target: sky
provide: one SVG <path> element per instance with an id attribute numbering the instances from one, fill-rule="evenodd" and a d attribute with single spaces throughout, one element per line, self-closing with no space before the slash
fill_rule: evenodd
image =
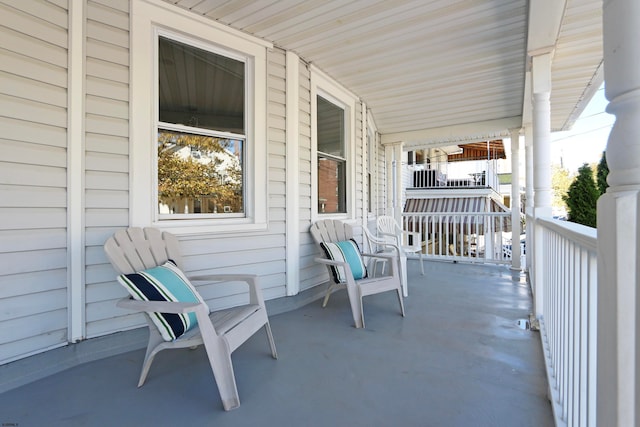
<path id="1" fill-rule="evenodd" d="M 607 101 L 604 95 L 604 86 L 601 86 L 574 125 L 570 131 L 558 132 L 553 132 L 551 136 L 551 163 L 561 165 L 570 172 L 575 173 L 585 163 L 599 163 L 602 153 L 605 149 L 609 133 L 616 117 L 605 112 Z"/>

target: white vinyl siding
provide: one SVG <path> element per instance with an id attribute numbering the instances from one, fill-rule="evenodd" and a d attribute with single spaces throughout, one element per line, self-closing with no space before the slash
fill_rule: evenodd
<path id="1" fill-rule="evenodd" d="M 66 168 L 67 114 L 67 12 L 65 8 L 44 1 L 0 2 L 0 85 L 0 127 L 2 131 L 0 142 L 0 249 L 0 364 L 65 344 L 67 340 L 67 277 L 66 198 L 67 172 Z"/>
<path id="2" fill-rule="evenodd" d="M 68 12 L 53 1 L 0 1 L 0 99 L 1 104 L 0 175 L 0 266 L 0 365 L 84 338 L 93 338 L 146 325 L 142 315 L 118 308 L 115 303 L 127 293 L 115 280 L 115 272 L 103 252 L 104 241 L 117 230 L 132 225 L 132 154 L 139 141 L 133 140 L 131 122 L 131 46 L 129 0 L 81 0 L 84 13 L 83 29 L 70 32 L 83 31 L 82 82 L 68 87 L 68 61 L 77 58 L 78 50 L 68 51 Z M 266 300 L 287 296 L 287 252 L 298 258 L 300 292 L 327 281 L 326 269 L 314 261 L 319 252 L 308 231 L 315 211 L 312 178 L 312 97 L 310 65 L 299 61 L 298 137 L 288 141 L 286 131 L 286 52 L 278 48 L 264 49 L 264 95 L 255 100 L 266 120 L 258 138 L 263 155 L 255 160 L 266 178 L 258 183 L 265 189 L 256 203 L 257 226 L 234 230 L 194 228 L 179 236 L 188 274 L 251 272 L 259 275 Z M 288 225 L 286 210 L 287 144 L 298 144 L 298 223 Z M 211 308 L 224 308 L 245 301 L 248 293 L 226 286 L 203 285 L 198 288 Z M 354 167 L 349 176 L 356 189 L 362 189 L 362 141 L 359 106 L 350 154 Z M 81 125 L 67 132 L 69 100 L 83 110 Z M 362 199 L 351 188 L 349 204 L 355 220 L 361 215 Z M 286 232 L 298 233 L 300 245 L 294 248 L 286 248 Z M 84 277 L 71 279 L 79 264 Z M 70 161 L 69 153 L 80 154 L 81 162 Z M 80 218 L 83 224 L 68 224 L 70 218 Z M 70 316 L 75 319 L 71 324 L 75 339 L 69 337 Z M 73 189 L 81 189 L 79 198 L 70 197 Z"/>
<path id="3" fill-rule="evenodd" d="M 286 110 L 285 106 L 286 100 L 286 70 L 285 65 L 286 59 L 284 50 L 274 48 L 267 53 L 267 113 L 268 173 L 269 181 L 268 190 L 269 194 L 268 213 L 269 223 L 268 234 L 274 234 L 265 238 L 274 242 L 273 250 L 274 258 L 266 262 L 256 271 L 267 270 L 268 274 L 261 273 L 261 282 L 264 294 L 266 299 L 285 296 L 286 292 L 285 284 L 286 230 L 286 186 L 285 182 L 286 172 Z"/>
<path id="4" fill-rule="evenodd" d="M 85 110 L 85 162 L 84 166 L 85 190 L 86 303 L 86 335 L 90 338 L 145 324 L 143 316 L 115 307 L 116 301 L 127 294 L 115 280 L 114 271 L 107 260 L 102 247 L 106 238 L 117 229 L 128 226 L 129 220 L 129 6 L 127 1 L 88 1 L 86 5 Z"/>

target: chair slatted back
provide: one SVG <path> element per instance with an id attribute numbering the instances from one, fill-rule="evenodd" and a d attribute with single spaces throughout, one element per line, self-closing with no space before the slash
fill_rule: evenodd
<path id="1" fill-rule="evenodd" d="M 340 220 L 327 219 L 325 220 L 321 220 L 316 222 L 311 226 L 310 231 L 317 244 L 321 242 L 334 242 L 348 240 L 353 238 L 353 228 L 348 224 Z"/>
<path id="2" fill-rule="evenodd" d="M 401 246 L 403 242 L 402 241 L 402 228 L 398 224 L 394 217 L 390 216 L 379 216 L 377 219 L 377 227 L 379 232 L 387 235 L 383 237 L 388 241 L 386 242 L 397 244 L 395 245 Z M 395 238 L 390 236 L 389 235 L 395 236 Z"/>
<path id="3" fill-rule="evenodd" d="M 127 229 L 119 230 L 107 240 L 104 246 L 106 255 L 119 274 L 128 274 L 158 266 L 171 259 L 182 269 L 182 259 L 177 238 L 170 233 L 153 228 L 145 228 L 133 227 Z"/>

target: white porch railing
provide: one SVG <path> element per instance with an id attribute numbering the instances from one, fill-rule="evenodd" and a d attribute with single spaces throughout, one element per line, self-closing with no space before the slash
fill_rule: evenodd
<path id="1" fill-rule="evenodd" d="M 473 262 L 486 262 L 504 264 L 511 262 L 511 234 L 509 228 L 511 212 L 471 213 L 457 212 L 437 213 L 402 213 L 403 230 L 415 231 L 422 235 L 424 258 Z"/>
<path id="2" fill-rule="evenodd" d="M 444 162 L 433 162 L 429 164 L 416 164 L 407 166 L 411 174 L 410 182 L 408 183 L 407 188 L 429 189 L 460 188 L 491 188 L 499 192 L 500 185 L 497 170 L 497 162 L 494 160 L 478 160 L 474 161 Z"/>
<path id="3" fill-rule="evenodd" d="M 596 426 L 596 348 L 597 270 L 597 244 L 596 229 L 556 220 L 537 219 L 535 244 L 541 246 L 542 259 L 534 259 L 533 263 L 543 263 L 535 266 L 534 292 L 541 292 L 541 306 L 535 310 L 540 322 L 541 339 L 544 352 L 551 399 L 557 426 Z M 536 291 L 535 287 L 542 287 Z"/>

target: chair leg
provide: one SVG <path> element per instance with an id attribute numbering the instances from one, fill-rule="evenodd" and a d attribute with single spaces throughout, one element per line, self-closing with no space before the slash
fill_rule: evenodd
<path id="1" fill-rule="evenodd" d="M 240 406 L 239 396 L 234 374 L 231 356 L 232 351 L 226 339 L 222 337 L 217 336 L 208 315 L 208 308 L 203 304 L 196 307 L 195 311 L 206 352 L 225 411 L 231 410 Z"/>
<path id="2" fill-rule="evenodd" d="M 334 286 L 333 284 L 330 284 L 328 287 L 327 291 L 322 304 L 322 308 L 325 308 L 328 302 L 331 295 L 331 292 Z"/>
<path id="3" fill-rule="evenodd" d="M 205 345 L 208 357 L 214 376 L 225 412 L 234 409 L 240 406 L 240 402 L 239 395 L 235 379 L 231 356 L 228 345 L 223 339 L 217 338 L 211 340 L 205 338 Z"/>
<path id="4" fill-rule="evenodd" d="M 362 302 L 362 298 L 360 290 L 355 286 L 351 286 L 347 286 L 348 295 L 355 327 L 358 328 L 364 328 L 364 316 Z"/>
<path id="5" fill-rule="evenodd" d="M 420 261 L 421 271 L 421 275 L 422 275 L 426 274 L 424 273 L 423 256 L 422 252 L 420 251 L 419 255 Z"/>
<path id="6" fill-rule="evenodd" d="M 150 324 L 149 336 L 149 340 L 145 356 L 142 367 L 141 373 L 139 378 L 138 387 L 141 387 L 145 382 L 152 363 L 156 354 L 165 347 L 160 347 L 164 341 L 160 335 L 155 328 L 155 325 L 151 326 Z"/>
<path id="7" fill-rule="evenodd" d="M 402 289 L 398 287 L 397 292 L 398 298 L 399 300 L 401 311 L 402 316 L 405 317 L 405 313 L 403 301 Z"/>
<path id="8" fill-rule="evenodd" d="M 265 327 L 272 355 L 273 358 L 276 359 L 278 358 L 274 340 L 271 328 L 270 329 L 270 324 L 267 320 L 267 322 L 264 327 Z"/>

